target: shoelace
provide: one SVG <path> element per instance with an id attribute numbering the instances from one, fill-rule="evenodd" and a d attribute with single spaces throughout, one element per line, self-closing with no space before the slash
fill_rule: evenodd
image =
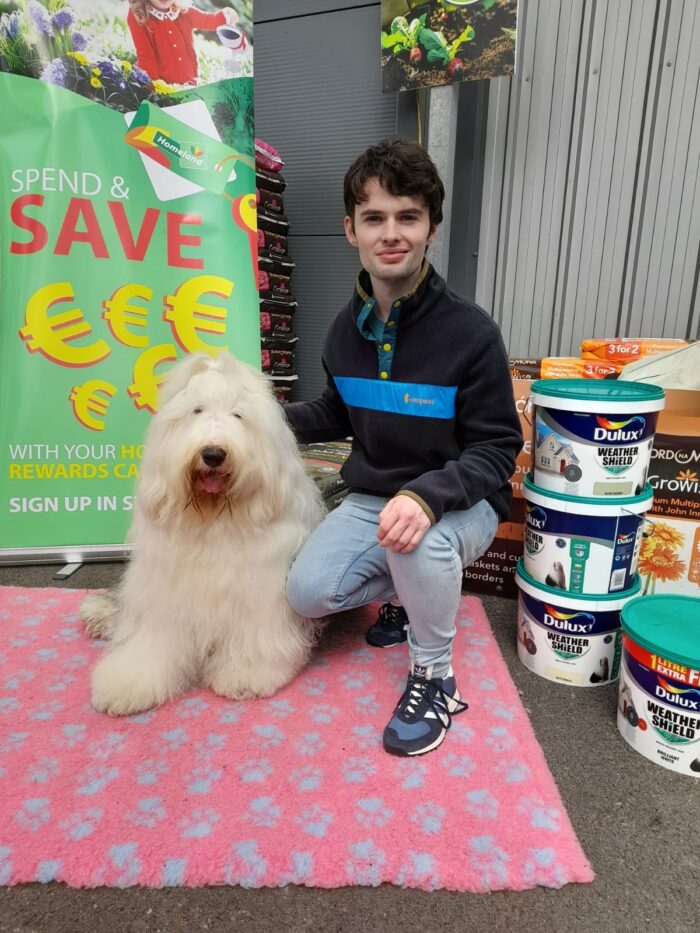
<path id="1" fill-rule="evenodd" d="M 455 698 L 448 694 L 436 683 L 423 677 L 411 674 L 408 680 L 406 688 L 399 702 L 397 709 L 403 717 L 415 715 L 420 704 L 423 699 L 435 715 L 448 729 L 451 725 L 453 716 L 458 714 L 468 709 L 468 704 L 461 700 L 456 700 L 458 708 L 451 712 L 447 703 Z"/>
<path id="2" fill-rule="evenodd" d="M 378 620 L 383 627 L 390 628 L 395 628 L 404 622 L 403 618 L 402 607 L 396 606 L 390 603 L 386 603 L 380 607 L 378 615 Z"/>

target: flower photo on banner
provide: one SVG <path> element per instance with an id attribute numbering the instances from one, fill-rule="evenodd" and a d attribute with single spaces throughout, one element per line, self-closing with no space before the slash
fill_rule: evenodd
<path id="1" fill-rule="evenodd" d="M 429 0 L 381 0 L 381 65 L 383 93 L 449 84 L 459 81 L 483 79 L 514 74 L 518 0 Z"/>
<path id="2" fill-rule="evenodd" d="M 0 0 L 0 71 L 35 78 L 75 92 L 121 112 L 135 111 L 144 100 L 162 107 L 182 101 L 179 92 L 235 77 L 253 77 L 253 39 L 252 0 L 96 0 L 29 0 L 25 3 Z"/>

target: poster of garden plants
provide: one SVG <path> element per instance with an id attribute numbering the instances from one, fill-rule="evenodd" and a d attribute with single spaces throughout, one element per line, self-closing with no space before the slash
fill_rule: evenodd
<path id="1" fill-rule="evenodd" d="M 214 354 L 224 347 L 249 364 L 260 367 L 253 100 L 253 3 L 243 0 L 0 0 L 0 251 L 0 445 L 3 467 L 0 477 L 0 559 L 7 550 L 122 545 L 129 526 L 145 428 L 158 405 L 158 389 L 169 366 L 185 355 L 199 351 Z"/>
<path id="2" fill-rule="evenodd" d="M 459 81 L 485 79 L 514 74 L 517 35 L 517 0 L 428 0 L 381 0 L 382 33 L 381 37 L 382 89 L 384 93 L 450 84 Z"/>

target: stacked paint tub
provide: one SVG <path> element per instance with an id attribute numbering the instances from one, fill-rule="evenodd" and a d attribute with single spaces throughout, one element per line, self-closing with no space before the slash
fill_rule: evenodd
<path id="1" fill-rule="evenodd" d="M 664 407 L 664 393 L 660 387 L 617 380 L 553 379 L 532 382 L 530 401 L 533 411 L 533 445 L 531 474 L 524 480 L 525 520 L 525 546 L 516 577 L 519 588 L 518 629 L 518 656 L 528 669 L 545 678 L 573 686 L 598 686 L 618 678 L 622 648 L 621 613 L 626 603 L 639 595 L 640 587 L 636 572 L 646 513 L 653 503 L 653 491 L 646 481 L 658 412 Z"/>
<path id="2" fill-rule="evenodd" d="M 652 761 L 664 767 L 696 778 L 700 777 L 700 598 L 681 595 L 658 594 L 628 601 L 622 612 L 623 645 L 617 716 L 619 732 L 631 747 Z"/>

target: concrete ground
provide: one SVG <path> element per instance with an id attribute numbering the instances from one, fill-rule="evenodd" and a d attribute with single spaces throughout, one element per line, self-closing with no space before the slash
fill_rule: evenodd
<path id="1" fill-rule="evenodd" d="M 527 933 L 549 929 L 554 933 L 635 933 L 646 930 L 667 933 L 696 933 L 700 926 L 700 782 L 664 769 L 631 750 L 620 737 L 615 722 L 616 686 L 577 690 L 550 683 L 525 671 L 515 654 L 515 602 L 487 596 L 482 600 L 502 651 L 526 707 L 574 827 L 597 876 L 593 884 L 478 895 L 403 890 L 390 886 L 325 890 L 291 887 L 279 889 L 206 888 L 74 890 L 55 884 L 0 888 L 0 933 L 194 933 L 198 931 L 357 931 L 452 931 L 462 933 Z M 50 567 L 0 568 L 0 585 L 97 587 L 113 585 L 122 570 L 118 564 L 87 564 L 63 584 L 55 583 Z"/>

